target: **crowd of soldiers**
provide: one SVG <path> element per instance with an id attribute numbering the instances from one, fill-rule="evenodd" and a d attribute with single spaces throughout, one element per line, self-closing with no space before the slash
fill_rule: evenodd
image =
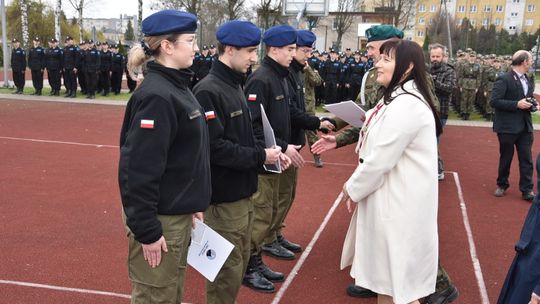
<path id="1" fill-rule="evenodd" d="M 465 51 L 458 50 L 455 59 L 450 61 L 450 65 L 455 68 L 457 79 L 457 84 L 452 95 L 451 103 L 455 110 L 463 120 L 469 120 L 471 114 L 474 110 L 483 115 L 486 120 L 492 121 L 494 112 L 490 104 L 491 93 L 496 79 L 501 74 L 508 71 L 511 67 L 511 56 L 498 56 L 494 54 L 486 55 L 478 54 L 468 47 Z M 534 73 L 529 74 L 530 79 L 534 79 Z"/>
<path id="2" fill-rule="evenodd" d="M 48 42 L 48 48 L 42 47 L 40 37 L 33 38 L 33 46 L 27 52 L 21 48 L 20 43 L 16 38 L 12 40 L 11 66 L 13 73 L 13 81 L 17 90 L 12 94 L 23 94 L 25 83 L 25 72 L 28 66 L 31 72 L 33 86 L 35 90 L 32 95 L 42 95 L 44 73 L 46 69 L 49 84 L 51 88 L 50 96 L 59 96 L 63 79 L 63 83 L 65 87 L 65 98 L 76 98 L 78 89 L 80 86 L 80 93 L 92 100 L 98 94 L 106 97 L 109 93 L 120 94 L 123 74 L 126 73 L 127 83 L 130 93 L 136 88 L 136 81 L 130 77 L 126 67 L 127 58 L 119 52 L 119 46 L 115 44 L 102 43 L 91 40 L 82 40 L 77 47 L 72 37 L 67 36 L 64 41 L 64 48 L 59 48 L 57 39 L 51 38 Z"/>

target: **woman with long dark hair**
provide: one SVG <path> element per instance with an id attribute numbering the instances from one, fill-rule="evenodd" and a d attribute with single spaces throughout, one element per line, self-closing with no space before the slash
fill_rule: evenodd
<path id="1" fill-rule="evenodd" d="M 341 268 L 352 265 L 350 274 L 355 280 L 356 285 L 369 289 L 379 294 L 377 303 L 418 303 L 418 300 L 434 292 L 437 272 L 438 252 L 437 211 L 438 190 L 437 171 L 437 146 L 436 137 L 442 130 L 429 90 L 423 53 L 419 45 L 408 40 L 389 40 L 380 47 L 381 56 L 377 64 L 377 82 L 385 87 L 384 96 L 375 107 L 366 113 L 367 118 L 361 131 L 357 150 L 359 157 L 358 166 L 343 188 L 343 199 L 347 204 L 349 211 L 356 205 L 345 241 L 342 255 Z"/>

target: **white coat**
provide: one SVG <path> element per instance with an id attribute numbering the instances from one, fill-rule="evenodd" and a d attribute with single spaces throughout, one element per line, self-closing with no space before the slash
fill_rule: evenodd
<path id="1" fill-rule="evenodd" d="M 399 87 L 391 96 L 397 96 L 388 106 L 379 101 L 382 106 L 365 129 L 359 145 L 359 164 L 345 186 L 352 200 L 358 203 L 353 214 L 344 244 L 341 262 L 341 269 L 351 265 L 351 275 L 355 280 L 355 284 L 381 294 L 392 296 L 396 304 L 408 303 L 433 293 L 435 289 L 438 261 L 437 209 L 438 205 L 437 150 L 435 119 L 429 107 L 416 89 L 413 81 L 404 84 L 405 90 L 418 96 L 422 99 L 407 94 Z M 365 114 L 369 118 L 376 108 Z"/>

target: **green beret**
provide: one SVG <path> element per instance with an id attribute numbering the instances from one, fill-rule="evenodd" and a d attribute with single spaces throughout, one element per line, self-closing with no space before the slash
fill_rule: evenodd
<path id="1" fill-rule="evenodd" d="M 375 25 L 366 30 L 365 34 L 369 42 L 376 41 L 385 40 L 393 38 L 398 38 L 402 39 L 404 37 L 404 33 L 400 30 L 390 25 Z"/>

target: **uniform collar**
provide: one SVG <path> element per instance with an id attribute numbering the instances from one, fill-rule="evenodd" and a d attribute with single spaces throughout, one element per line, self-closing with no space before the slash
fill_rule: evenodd
<path id="1" fill-rule="evenodd" d="M 287 77 L 289 73 L 289 70 L 285 67 L 284 67 L 268 56 L 265 56 L 264 60 L 263 58 L 263 63 L 273 69 L 279 76 L 283 77 Z"/>
<path id="2" fill-rule="evenodd" d="M 241 84 L 245 77 L 245 75 L 234 70 L 219 60 L 216 60 L 212 65 L 210 72 L 210 74 L 216 75 L 217 77 L 221 79 L 228 84 L 234 87 L 238 87 Z"/>
<path id="3" fill-rule="evenodd" d="M 291 71 L 296 72 L 303 72 L 305 67 L 305 66 L 300 63 L 295 59 L 292 60 L 290 67 Z"/>
<path id="4" fill-rule="evenodd" d="M 178 87 L 187 88 L 191 81 L 193 74 L 191 71 L 186 69 L 182 70 L 170 68 L 164 66 L 154 61 L 147 63 L 148 73 L 154 73 L 159 74 L 163 76 L 168 79 Z"/>

